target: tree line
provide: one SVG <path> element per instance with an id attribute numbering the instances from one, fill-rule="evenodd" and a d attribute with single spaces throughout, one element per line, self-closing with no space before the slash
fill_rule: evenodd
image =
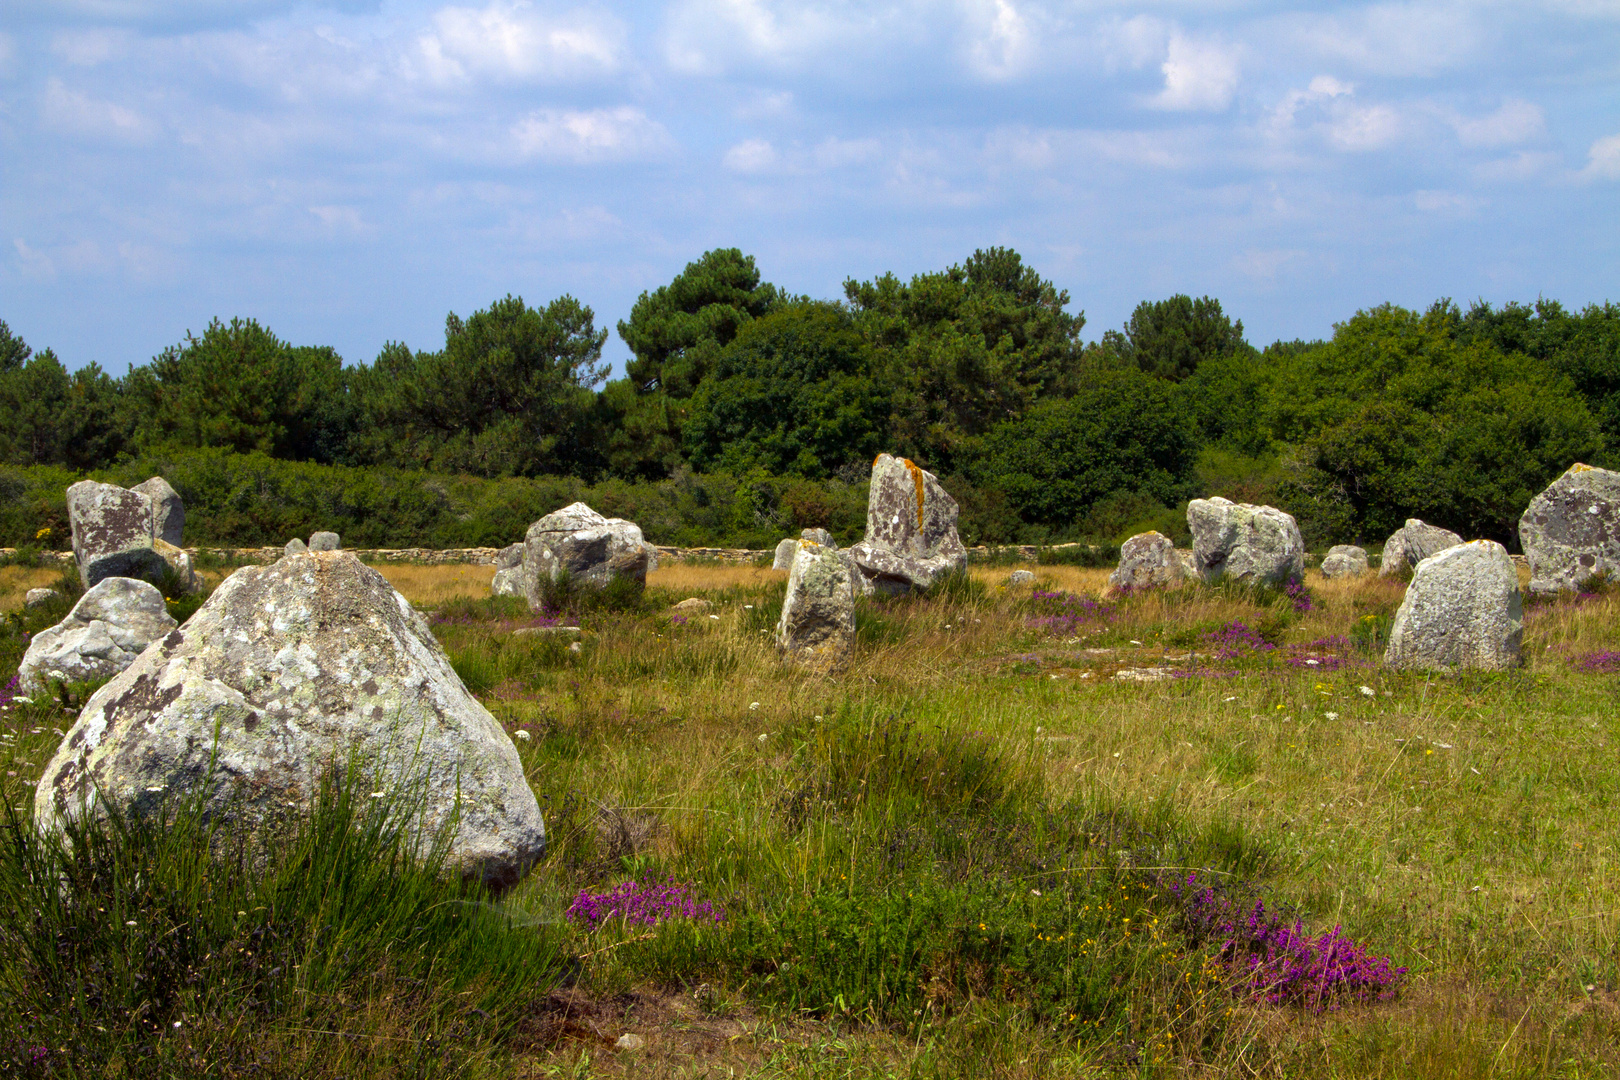
<path id="1" fill-rule="evenodd" d="M 252 319 L 217 320 L 116 379 L 93 362 L 70 373 L 49 348 L 35 353 L 0 321 L 0 464 L 88 473 L 199 453 L 444 477 L 562 479 L 579 486 L 690 483 L 691 476 L 726 476 L 801 492 L 859 487 L 876 452 L 902 453 L 937 473 L 962 503 L 974 539 L 991 543 L 1118 537 L 1146 527 L 1185 533 L 1179 510 L 1189 497 L 1220 493 L 1293 511 L 1312 544 L 1383 538 L 1409 515 L 1512 544 L 1514 523 L 1531 496 L 1576 459 L 1603 466 L 1620 446 L 1620 304 L 1569 311 L 1555 301 L 1462 308 L 1445 299 L 1420 312 L 1386 305 L 1354 313 L 1326 339 L 1253 346 L 1215 298 L 1179 295 L 1140 304 L 1123 327 L 1084 341 L 1085 314 L 1011 250 L 991 247 L 939 272 L 848 281 L 838 301 L 793 295 L 763 280 L 753 258 L 734 248 L 709 251 L 660 288 L 643 293 L 616 331 L 632 353 L 622 378 L 608 381 L 602 355 L 608 331 L 571 295 L 535 307 L 512 295 L 466 317 L 448 315 L 442 348 L 425 352 L 391 341 L 370 364 L 347 365 L 331 347 L 292 345 Z"/>

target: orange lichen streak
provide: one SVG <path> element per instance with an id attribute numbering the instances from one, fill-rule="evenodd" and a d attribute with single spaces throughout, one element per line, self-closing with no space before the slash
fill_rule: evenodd
<path id="1" fill-rule="evenodd" d="M 917 522 L 920 530 L 924 524 L 924 503 L 925 493 L 923 471 L 909 459 L 901 458 L 901 462 L 910 472 L 914 482 L 916 491 Z"/>

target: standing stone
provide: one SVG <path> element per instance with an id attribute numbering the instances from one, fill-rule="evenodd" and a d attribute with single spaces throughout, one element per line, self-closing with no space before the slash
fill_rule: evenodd
<path id="1" fill-rule="evenodd" d="M 799 541 L 793 538 L 783 538 L 776 547 L 773 555 L 772 570 L 785 571 L 790 570 L 793 558 L 798 548 Z"/>
<path id="2" fill-rule="evenodd" d="M 82 596 L 62 622 L 35 635 L 18 669 L 18 682 L 24 694 L 47 692 L 53 680 L 69 683 L 111 678 L 126 669 L 154 641 L 171 632 L 178 624 L 169 613 L 159 589 L 144 581 L 120 577 L 103 578 Z"/>
<path id="3" fill-rule="evenodd" d="M 776 635 L 779 648 L 788 662 L 820 674 L 834 674 L 845 666 L 853 653 L 855 630 L 852 581 L 847 565 L 835 549 L 802 539 L 795 542 L 797 546 L 790 569 L 786 593 Z"/>
<path id="4" fill-rule="evenodd" d="M 308 543 L 308 550 L 312 552 L 332 551 L 341 550 L 340 536 L 336 533 L 328 531 L 318 531 L 312 534 Z"/>
<path id="5" fill-rule="evenodd" d="M 509 545 L 498 552 L 496 558 L 496 571 L 491 584 L 492 596 L 524 596 L 522 577 L 522 558 L 525 545 L 520 542 Z"/>
<path id="6" fill-rule="evenodd" d="M 151 536 L 178 548 L 182 546 L 182 537 L 185 513 L 181 497 L 163 477 L 153 477 L 130 489 L 146 496 L 152 503 Z"/>
<path id="7" fill-rule="evenodd" d="M 309 549 L 304 540 L 296 537 L 287 542 L 284 548 L 284 555 L 293 555 L 306 553 Z"/>
<path id="8" fill-rule="evenodd" d="M 1322 561 L 1320 569 L 1324 577 L 1330 579 L 1360 576 L 1369 570 L 1369 561 L 1366 551 L 1358 546 L 1348 545 L 1337 545 L 1330 548 Z"/>
<path id="9" fill-rule="evenodd" d="M 35 819 L 43 832 L 105 798 L 127 811 L 156 807 L 167 793 L 201 793 L 214 820 L 245 825 L 257 835 L 274 834 L 306 820 L 326 774 L 352 765 L 397 808 L 420 813 L 423 847 L 446 828 L 449 865 L 498 889 L 516 884 L 544 847 L 544 824 L 511 739 L 462 684 L 424 619 L 377 572 L 346 551 L 291 555 L 268 567 L 245 567 L 226 579 L 183 628 L 170 632 L 92 697 L 47 767 L 35 792 Z"/>
<path id="10" fill-rule="evenodd" d="M 146 495 L 113 485 L 90 481 L 81 481 L 67 488 L 66 497 L 72 532 L 72 545 L 82 584 L 88 589 L 107 577 L 128 577 L 150 580 L 160 580 L 167 564 L 153 549 L 151 501 Z"/>
<path id="11" fill-rule="evenodd" d="M 1530 592 L 1540 595 L 1575 589 L 1584 581 L 1601 572 L 1612 580 L 1620 577 L 1620 473 L 1576 464 L 1532 500 L 1519 523 L 1520 542 L 1531 567 Z"/>
<path id="12" fill-rule="evenodd" d="M 530 608 L 538 612 L 543 606 L 541 581 L 557 582 L 566 574 L 571 582 L 601 588 L 617 578 L 629 578 L 643 585 L 656 550 L 644 540 L 639 526 L 622 519 L 607 519 L 580 501 L 538 519 L 527 531 L 522 562 L 522 583 Z"/>
<path id="13" fill-rule="evenodd" d="M 1193 539 L 1193 557 L 1196 574 L 1211 584 L 1223 578 L 1244 584 L 1280 585 L 1303 578 L 1304 545 L 1294 517 L 1274 507 L 1235 503 L 1221 497 L 1190 501 L 1187 516 Z"/>
<path id="14" fill-rule="evenodd" d="M 968 555 L 957 533 L 958 505 L 931 474 L 909 460 L 880 453 L 874 463 L 870 482 L 866 536 L 848 550 L 855 573 L 854 588 L 863 595 L 877 592 L 897 595 L 928 588 L 939 575 L 966 570 Z"/>
<path id="15" fill-rule="evenodd" d="M 1178 584 L 1187 581 L 1190 577 L 1170 538 L 1154 531 L 1130 537 L 1121 547 L 1119 563 L 1108 579 L 1109 586 L 1116 589 L 1126 588 L 1137 589 Z"/>
<path id="16" fill-rule="evenodd" d="M 801 539 L 809 540 L 823 547 L 829 547 L 837 550 L 838 546 L 831 535 L 826 529 L 818 527 L 812 527 L 801 530 Z"/>
<path id="17" fill-rule="evenodd" d="M 1501 670 L 1519 665 L 1521 656 L 1522 604 L 1516 569 L 1505 548 L 1493 541 L 1479 540 L 1445 549 L 1419 563 L 1393 623 L 1384 662 L 1396 668 L 1462 668 Z"/>
<path id="18" fill-rule="evenodd" d="M 1457 533 L 1411 518 L 1387 540 L 1381 557 L 1380 576 L 1393 575 L 1416 567 L 1422 561 L 1446 549 L 1462 544 L 1462 539 Z"/>

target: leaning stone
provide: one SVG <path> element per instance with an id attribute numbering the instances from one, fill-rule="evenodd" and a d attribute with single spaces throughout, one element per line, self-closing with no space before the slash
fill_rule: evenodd
<path id="1" fill-rule="evenodd" d="M 119 577 L 104 578 L 85 593 L 62 622 L 37 634 L 31 642 L 18 670 L 19 687 L 26 695 L 48 691 L 53 680 L 69 683 L 112 678 L 129 667 L 151 642 L 163 637 L 177 626 L 157 588 L 144 581 Z"/>
<path id="2" fill-rule="evenodd" d="M 1521 657 L 1522 607 L 1517 572 L 1504 547 L 1494 542 L 1480 540 L 1447 548 L 1419 563 L 1392 626 L 1384 661 L 1394 668 L 1464 668 L 1499 670 L 1518 666 Z"/>
<path id="3" fill-rule="evenodd" d="M 185 514 L 181 497 L 163 477 L 153 477 L 129 489 L 147 496 L 151 503 L 151 536 L 176 547 L 182 546 L 182 537 Z"/>
<path id="4" fill-rule="evenodd" d="M 1033 584 L 1037 576 L 1031 571 L 1023 569 L 1011 571 L 1006 582 L 1009 586 L 1016 587 Z"/>
<path id="5" fill-rule="evenodd" d="M 776 632 L 777 645 L 786 661 L 818 674 L 834 674 L 846 665 L 853 654 L 855 627 L 852 581 L 846 563 L 835 550 L 801 539 L 791 566 L 781 615 Z"/>
<path id="6" fill-rule="evenodd" d="M 312 534 L 308 543 L 308 550 L 314 552 L 341 550 L 340 536 L 336 533 L 328 531 L 318 531 Z"/>
<path id="7" fill-rule="evenodd" d="M 1325 578 L 1331 579 L 1364 575 L 1369 570 L 1369 561 L 1366 551 L 1358 546 L 1348 545 L 1337 545 L 1330 548 L 1321 563 L 1320 570 Z"/>
<path id="8" fill-rule="evenodd" d="M 1169 538 L 1155 531 L 1134 535 L 1122 544 L 1118 566 L 1109 574 L 1108 585 L 1115 589 L 1138 589 L 1179 584 L 1190 578 L 1184 564 Z"/>
<path id="9" fill-rule="evenodd" d="M 776 547 L 773 554 L 772 570 L 779 571 L 785 571 L 790 570 L 793 558 L 797 550 L 799 541 L 793 538 L 784 538 Z"/>
<path id="10" fill-rule="evenodd" d="M 59 594 L 54 590 L 47 588 L 32 588 L 26 593 L 24 603 L 25 609 L 39 608 L 48 604 Z"/>
<path id="11" fill-rule="evenodd" d="M 305 554 L 309 549 L 305 541 L 296 537 L 287 542 L 283 550 L 285 555 Z"/>
<path id="12" fill-rule="evenodd" d="M 1462 538 L 1458 534 L 1411 518 L 1386 541 L 1381 557 L 1379 576 L 1389 576 L 1414 568 L 1422 561 L 1446 549 L 1463 544 Z"/>
<path id="13" fill-rule="evenodd" d="M 1253 585 L 1280 585 L 1303 578 L 1304 545 L 1294 517 L 1274 507 L 1235 503 L 1221 497 L 1192 500 L 1188 508 L 1188 520 L 1193 539 L 1194 563 L 1198 576 L 1210 584 L 1222 579 Z"/>
<path id="14" fill-rule="evenodd" d="M 35 820 L 45 832 L 105 799 L 134 813 L 156 807 L 167 793 L 198 794 L 215 822 L 242 825 L 260 839 L 296 826 L 308 817 L 323 780 L 333 770 L 353 765 L 400 810 L 418 814 L 423 849 L 444 834 L 449 866 L 499 889 L 520 880 L 544 848 L 544 823 L 510 738 L 460 681 L 425 621 L 381 575 L 347 551 L 291 555 L 268 567 L 245 567 L 227 578 L 185 625 L 154 644 L 90 699 L 35 789 Z"/>
<path id="15" fill-rule="evenodd" d="M 607 519 L 580 501 L 539 519 L 527 530 L 522 565 L 523 588 L 532 611 L 543 609 L 542 581 L 556 582 L 565 576 L 574 583 L 603 588 L 616 578 L 629 578 L 643 585 L 656 548 L 646 542 L 638 525 L 622 519 Z"/>
<path id="16" fill-rule="evenodd" d="M 880 453 L 873 465 L 869 490 L 867 527 L 864 539 L 848 549 L 856 572 L 853 587 L 863 595 L 875 592 L 902 594 L 928 588 L 939 576 L 967 569 L 967 553 L 957 533 L 958 505 L 931 474 L 909 460 Z"/>
<path id="17" fill-rule="evenodd" d="M 1620 578 L 1620 473 L 1576 464 L 1532 500 L 1519 523 L 1519 540 L 1531 566 L 1530 592 L 1541 595 L 1577 589 L 1583 582 L 1600 573 L 1611 579 Z"/>
<path id="18" fill-rule="evenodd" d="M 125 577 L 153 581 L 161 579 L 167 564 L 153 549 L 151 500 L 145 494 L 89 480 L 77 482 L 67 489 L 66 498 L 72 531 L 72 545 L 82 584 L 88 589 L 108 577 Z"/>

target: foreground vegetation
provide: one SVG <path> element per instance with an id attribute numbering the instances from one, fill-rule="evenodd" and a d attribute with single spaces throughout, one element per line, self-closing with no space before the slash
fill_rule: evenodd
<path id="1" fill-rule="evenodd" d="M 425 610 L 463 678 L 511 733 L 547 816 L 550 850 L 522 887 L 492 903 L 400 857 L 382 811 L 344 801 L 342 784 L 269 872 L 210 870 L 182 805 L 168 828 L 130 822 L 62 850 L 39 842 L 16 812 L 0 853 L 0 1007 L 15 1041 L 0 1051 L 9 1071 L 33 1075 L 891 1076 L 986 1075 L 1611 1076 L 1620 1064 L 1620 913 L 1613 909 L 1617 596 L 1602 593 L 1529 609 L 1524 670 L 1491 676 L 1394 674 L 1376 663 L 1400 584 L 1311 580 L 1305 597 L 1193 589 L 1101 599 L 1104 571 L 1042 566 L 1035 591 L 1003 588 L 1006 569 L 981 569 L 922 598 L 861 604 L 855 666 L 832 682 L 782 670 L 770 642 L 784 576 L 756 569 L 678 566 L 655 572 L 645 597 L 577 608 L 584 647 L 510 632 L 534 620 L 518 603 L 483 598 L 488 568 L 383 568 Z M 45 701 L 0 711 L 6 806 L 21 806 L 71 714 Z M 1335 929 L 1365 964 L 1324 976 L 1288 965 Z M 0 676 L 14 667 L 24 621 L 0 642 Z M 709 611 L 670 613 L 689 595 L 712 600 Z"/>

